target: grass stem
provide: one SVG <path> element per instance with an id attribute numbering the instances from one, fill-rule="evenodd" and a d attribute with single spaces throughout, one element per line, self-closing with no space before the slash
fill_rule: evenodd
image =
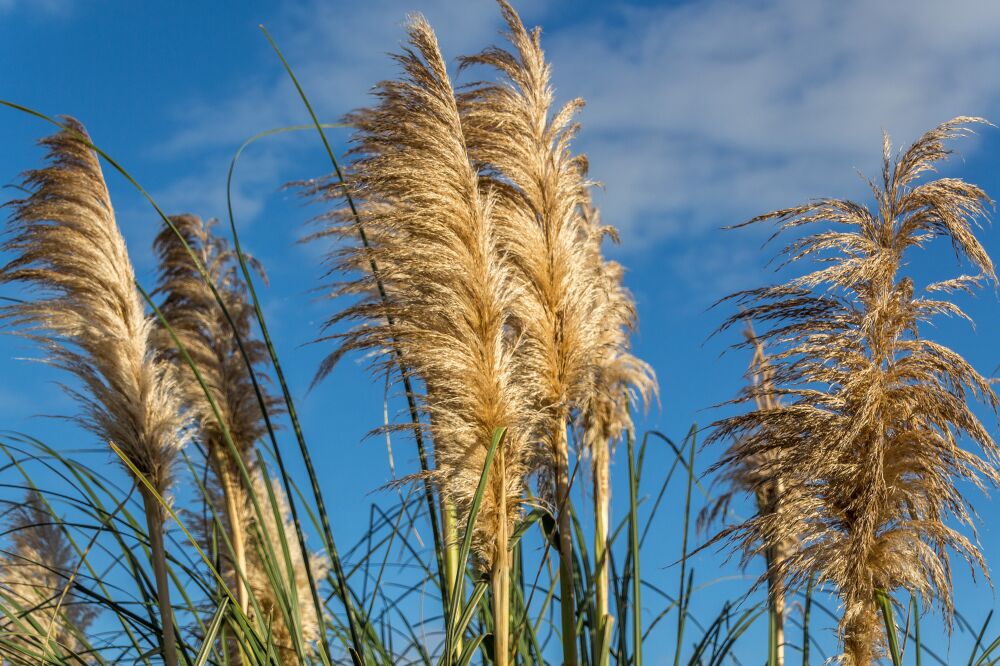
<path id="1" fill-rule="evenodd" d="M 178 661 L 167 570 L 164 537 L 164 525 L 163 516 L 159 502 L 144 486 L 140 488 L 142 495 L 150 544 L 151 559 L 157 591 L 156 595 L 160 613 L 161 635 L 161 651 L 165 666 L 177 666 Z"/>

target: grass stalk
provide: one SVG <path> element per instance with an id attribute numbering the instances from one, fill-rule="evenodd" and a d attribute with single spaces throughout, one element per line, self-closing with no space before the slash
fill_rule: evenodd
<path id="1" fill-rule="evenodd" d="M 633 666 L 642 666 L 642 634 L 641 611 L 641 585 L 639 547 L 638 504 L 638 492 L 637 471 L 635 459 L 634 439 L 630 431 L 626 433 L 629 480 L 629 551 L 631 556 L 632 612 Z"/>
<path id="2" fill-rule="evenodd" d="M 449 601 L 453 596 L 462 594 L 458 586 L 459 560 L 459 548 L 456 510 L 453 503 L 443 500 L 441 504 L 442 512 L 442 519 L 444 571 L 446 588 L 442 596 L 442 607 L 447 609 Z M 456 649 L 460 654 L 462 650 L 462 640 L 460 636 L 456 640 Z"/>
<path id="3" fill-rule="evenodd" d="M 144 486 L 139 488 L 142 496 L 150 545 L 151 559 L 157 591 L 156 595 L 159 608 L 161 624 L 161 651 L 165 666 L 177 666 L 178 661 L 168 577 L 164 539 L 164 519 L 159 501 Z"/>
<path id="4" fill-rule="evenodd" d="M 491 574 L 491 584 L 494 630 L 494 665 L 499 666 L 508 666 L 510 654 L 509 634 L 510 630 L 510 556 L 508 525 L 507 520 L 499 520 L 495 546 L 496 553 Z M 502 483 L 506 478 L 503 449 L 499 449 L 496 456 L 496 471 L 493 484 Z M 506 494 L 502 489 L 498 494 L 498 513 L 502 516 L 506 516 Z M 461 653 L 461 647 L 459 643 L 458 648 Z"/>
<path id="5" fill-rule="evenodd" d="M 560 611 L 563 652 L 563 665 L 568 666 L 576 666 L 578 658 L 576 640 L 577 628 L 574 574 L 574 564 L 571 520 L 569 504 L 570 483 L 568 469 L 568 446 L 565 420 L 560 420 L 556 435 L 557 439 L 555 473 L 558 537 Z"/>
<path id="6" fill-rule="evenodd" d="M 614 620 L 609 611 L 609 567 L 607 554 L 609 521 L 610 489 L 609 448 L 605 446 L 597 446 L 594 451 L 593 465 L 594 537 L 594 549 L 595 569 L 594 578 L 597 625 L 594 635 L 594 664 L 602 664 L 609 658 L 610 648 L 610 637 Z"/>
<path id="7" fill-rule="evenodd" d="M 225 460 L 225 453 L 217 449 L 214 454 L 217 459 L 227 516 L 230 529 L 230 538 L 233 550 L 234 565 L 237 571 L 235 578 L 236 592 L 239 607 L 243 614 L 247 614 L 249 609 L 249 597 L 248 590 L 243 578 L 247 571 L 246 536 L 238 503 L 238 497 L 237 482 Z"/>
<path id="8" fill-rule="evenodd" d="M 777 562 L 775 547 L 769 547 L 765 549 L 768 591 L 769 652 L 768 659 L 769 666 L 784 666 L 784 593 L 779 574 L 775 569 Z"/>

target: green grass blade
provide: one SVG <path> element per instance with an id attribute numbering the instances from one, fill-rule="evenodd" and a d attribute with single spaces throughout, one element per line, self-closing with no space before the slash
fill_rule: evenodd
<path id="1" fill-rule="evenodd" d="M 193 663 L 193 666 L 204 666 L 207 662 L 212 651 L 217 637 L 222 627 L 228 608 L 228 600 L 224 598 L 216 612 L 211 623 L 208 627 L 203 639 L 203 643 Z"/>
<path id="2" fill-rule="evenodd" d="M 630 526 L 629 537 L 629 552 L 631 557 L 632 569 L 631 573 L 632 579 L 632 620 L 633 658 L 632 663 L 636 666 L 642 666 L 642 635 L 641 612 L 641 597 L 638 514 L 637 504 L 638 488 L 637 479 L 638 471 L 635 464 L 634 439 L 630 431 L 626 433 L 629 480 L 629 522 Z"/>
<path id="3" fill-rule="evenodd" d="M 977 637 L 968 661 L 968 666 L 973 666 L 978 652 L 987 628 L 991 620 L 993 613 L 992 609 L 987 615 L 977 635 Z"/>
<path id="4" fill-rule="evenodd" d="M 876 590 L 875 594 L 877 604 L 881 610 L 885 626 L 887 639 L 892 660 L 894 666 L 902 666 L 902 662 L 892 606 L 891 599 L 885 591 L 881 590 Z"/>
<path id="5" fill-rule="evenodd" d="M 684 521 L 682 536 L 682 546 L 678 601 L 679 607 L 674 662 L 674 666 L 680 666 L 680 662 L 688 601 L 685 594 L 685 577 L 687 564 L 689 527 L 691 504 L 692 489 L 695 481 L 694 464 L 696 449 L 696 438 L 697 426 L 693 423 L 686 439 L 690 442 L 687 469 L 688 474 L 686 491 Z"/>
<path id="6" fill-rule="evenodd" d="M 803 635 L 802 644 L 802 666 L 809 666 L 811 638 L 810 633 L 810 618 L 812 606 L 815 578 L 810 578 L 807 587 L 803 607 L 802 631 Z"/>

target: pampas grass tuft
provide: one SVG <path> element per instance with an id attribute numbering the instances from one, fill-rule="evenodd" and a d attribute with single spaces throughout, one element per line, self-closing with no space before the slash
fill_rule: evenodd
<path id="1" fill-rule="evenodd" d="M 15 506 L 8 516 L 6 528 L 10 545 L 0 558 L 0 594 L 22 609 L 14 617 L 0 618 L 0 629 L 5 645 L 0 651 L 7 653 L 5 659 L 12 663 L 35 663 L 26 654 L 51 654 L 63 658 L 84 653 L 88 648 L 83 638 L 97 616 L 97 609 L 78 598 L 70 582 L 76 571 L 76 559 L 57 518 L 51 515 L 40 493 L 30 489 L 22 503 Z M 8 643 L 18 646 L 16 652 Z"/>
<path id="2" fill-rule="evenodd" d="M 174 465 L 184 442 L 184 421 L 168 365 L 158 356 L 152 341 L 155 322 L 147 316 L 97 157 L 81 124 L 66 118 L 66 129 L 40 142 L 48 149 L 48 167 L 27 173 L 24 184 L 31 196 L 14 202 L 5 249 L 15 257 L 0 270 L 0 282 L 21 283 L 38 293 L 37 298 L 3 307 L 0 316 L 44 348 L 47 362 L 72 374 L 84 387 L 80 390 L 66 388 L 84 408 L 78 421 L 102 440 L 116 445 L 158 495 L 167 496 L 172 483 Z M 144 485 L 139 485 L 145 505 L 154 570 L 156 575 L 163 634 L 163 657 L 169 666 L 177 660 L 163 546 L 164 509 Z"/>
<path id="3" fill-rule="evenodd" d="M 844 645 L 843 664 L 868 666 L 885 650 L 876 597 L 901 588 L 928 603 L 935 599 L 947 618 L 953 613 L 949 549 L 985 570 L 979 547 L 945 522 L 948 518 L 971 527 L 972 519 L 956 482 L 998 483 L 998 448 L 969 405 L 978 399 L 995 411 L 999 403 L 990 382 L 953 351 L 922 336 L 927 321 L 938 315 L 965 316 L 947 295 L 997 281 L 993 264 L 974 231 L 990 200 L 980 188 L 951 177 L 918 183 L 918 178 L 949 154 L 944 141 L 969 133 L 968 126 L 982 119 L 959 117 L 928 132 L 895 158 L 886 137 L 881 180 L 871 184 L 877 207 L 873 210 L 852 201 L 826 199 L 760 216 L 746 224 L 776 220 L 780 230 L 821 228 L 791 243 L 783 252 L 793 262 L 818 259 L 820 268 L 780 285 L 740 292 L 731 297 L 746 310 L 727 320 L 727 326 L 748 319 L 773 326 L 759 338 L 780 348 L 771 356 L 772 378 L 784 401 L 718 422 L 713 439 L 730 438 L 737 443 L 723 461 L 758 460 L 762 477 L 782 478 L 784 511 L 757 516 L 731 534 L 751 555 L 798 538 L 802 545 L 779 564 L 792 585 L 803 585 L 811 576 L 834 585 L 844 606 L 839 630 Z M 905 256 L 939 237 L 949 241 L 958 256 L 968 261 L 977 272 L 921 287 L 903 271 Z M 982 450 L 983 458 L 958 446 L 963 437 Z"/>
<path id="4" fill-rule="evenodd" d="M 455 506 L 460 524 L 466 523 L 493 434 L 500 427 L 508 428 L 489 473 L 489 484 L 474 527 L 473 552 L 480 567 L 492 575 L 496 611 L 505 618 L 508 606 L 509 538 L 520 508 L 532 458 L 531 439 L 537 428 L 529 397 L 538 393 L 524 369 L 530 365 L 532 350 L 512 313 L 524 287 L 502 249 L 495 190 L 482 182 L 468 155 L 466 137 L 453 90 L 433 32 L 424 19 L 416 15 L 409 20 L 409 47 L 396 58 L 406 74 L 402 80 L 382 82 L 376 89 L 379 105 L 352 114 L 348 120 L 356 127 L 349 180 L 370 245 L 358 246 L 351 242 L 356 231 L 350 210 L 334 216 L 326 232 L 348 242 L 330 258 L 335 271 L 359 275 L 337 293 L 361 298 L 331 320 L 330 326 L 349 320 L 363 324 L 339 336 L 342 344 L 321 371 L 327 371 L 341 354 L 351 349 L 369 349 L 382 353 L 376 367 L 385 370 L 394 363 L 393 349 L 426 389 L 421 401 L 434 443 L 435 469 L 430 473 L 445 503 Z M 378 266 L 378 275 L 367 270 L 370 265 Z M 506 651 L 498 646 L 498 661 Z"/>

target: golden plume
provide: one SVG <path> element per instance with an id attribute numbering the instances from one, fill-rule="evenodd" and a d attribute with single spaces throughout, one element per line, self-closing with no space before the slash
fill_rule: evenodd
<path id="1" fill-rule="evenodd" d="M 967 526 L 973 523 L 956 480 L 998 483 L 997 446 L 969 406 L 976 399 L 996 410 L 998 401 L 990 383 L 955 352 L 922 336 L 923 323 L 939 314 L 965 316 L 946 294 L 997 280 L 992 262 L 974 231 L 989 199 L 980 188 L 953 177 L 918 183 L 917 179 L 949 154 L 943 142 L 969 133 L 968 125 L 982 119 L 959 117 L 930 130 L 894 159 L 886 136 L 881 181 L 871 183 L 877 207 L 873 210 L 852 201 L 827 199 L 759 216 L 746 224 L 775 220 L 782 231 L 820 225 L 820 229 L 790 243 L 782 253 L 794 262 L 815 258 L 821 267 L 780 285 L 740 292 L 730 297 L 747 309 L 726 321 L 729 326 L 747 318 L 774 326 L 759 337 L 780 347 L 770 360 L 775 385 L 781 387 L 782 403 L 719 421 L 712 438 L 737 442 L 725 461 L 736 462 L 775 451 L 759 469 L 762 476 L 784 475 L 783 511 L 757 516 L 731 533 L 752 554 L 796 538 L 802 545 L 779 564 L 791 585 L 800 585 L 812 576 L 835 585 L 844 608 L 839 630 L 844 647 L 842 664 L 868 666 L 885 650 L 876 599 L 900 587 L 930 603 L 934 598 L 949 619 L 953 610 L 948 548 L 984 569 L 977 545 L 945 523 L 949 517 Z M 979 272 L 927 285 L 919 292 L 912 278 L 902 273 L 906 255 L 941 237 Z M 958 446 L 963 436 L 979 447 L 986 459 Z"/>
<path id="2" fill-rule="evenodd" d="M 659 393 L 654 369 L 630 352 L 629 336 L 636 326 L 635 308 L 631 295 L 622 283 L 623 269 L 617 262 L 603 260 L 595 250 L 595 278 L 602 283 L 602 294 L 608 306 L 600 309 L 606 317 L 602 329 L 604 356 L 600 358 L 596 369 L 594 394 L 587 406 L 577 417 L 583 445 L 591 456 L 594 512 L 595 601 L 598 616 L 608 623 L 613 622 L 609 607 L 609 576 L 608 545 L 610 522 L 610 463 L 614 445 L 625 436 L 634 437 L 631 411 L 638 406 L 646 407 Z M 606 630 L 599 626 L 597 634 L 602 637 Z M 610 646 L 602 643 L 601 652 L 609 650 Z"/>
<path id="3" fill-rule="evenodd" d="M 28 173 L 24 184 L 31 196 L 11 203 L 10 238 L 3 247 L 15 257 L 0 270 L 0 281 L 21 283 L 41 292 L 36 299 L 3 307 L 1 315 L 6 321 L 25 328 L 23 334 L 44 346 L 48 362 L 75 375 L 84 389 L 67 389 L 85 408 L 78 421 L 100 438 L 117 446 L 158 494 L 167 495 L 171 485 L 173 465 L 184 442 L 183 419 L 168 365 L 157 356 L 152 340 L 154 321 L 147 316 L 123 239 L 116 224 L 110 198 L 97 157 L 81 124 L 66 118 L 66 129 L 40 142 L 48 149 L 48 167 Z M 152 493 L 139 483 L 144 502 L 161 614 L 163 656 L 168 666 L 177 662 L 163 541 L 164 512 Z"/>
<path id="4" fill-rule="evenodd" d="M 524 334 L 539 350 L 541 364 L 533 367 L 540 390 L 535 404 L 545 418 L 540 435 L 547 449 L 544 464 L 554 481 L 554 501 L 560 539 L 560 603 L 562 608 L 563 658 L 566 664 L 576 664 L 576 608 L 573 578 L 573 550 L 569 503 L 569 450 L 566 430 L 573 410 L 587 410 L 594 397 L 596 372 L 609 353 L 602 332 L 610 302 L 600 294 L 600 281 L 595 278 L 590 231 L 583 211 L 590 206 L 586 159 L 569 149 L 578 129 L 573 117 L 584 102 L 577 99 L 554 111 L 549 67 L 540 44 L 540 30 L 527 31 L 513 7 L 503 0 L 499 1 L 513 53 L 496 47 L 462 59 L 463 66 L 484 65 L 497 69 L 505 79 L 500 83 L 477 83 L 462 95 L 462 112 L 471 154 L 499 194 L 497 212 L 503 221 L 505 247 L 528 285 L 515 307 Z"/>
<path id="5" fill-rule="evenodd" d="M 238 275 L 238 260 L 226 239 L 213 233 L 214 219 L 207 222 L 192 214 L 170 217 L 176 231 L 166 224 L 153 242 L 159 262 L 159 278 L 156 293 L 164 296 L 159 310 L 199 370 L 218 412 L 218 417 L 196 376 L 165 329 L 158 329 L 157 341 L 166 357 L 173 361 L 181 397 L 197 424 L 198 437 L 206 448 L 209 464 L 221 489 L 226 524 L 232 546 L 229 572 L 242 611 L 247 614 L 249 607 L 247 591 L 238 572 L 247 573 L 248 527 L 250 516 L 245 512 L 247 488 L 240 468 L 254 469 L 254 445 L 267 429 L 255 388 L 240 349 L 240 342 L 251 363 L 259 367 L 268 357 L 264 343 L 252 337 L 253 310 L 244 284 Z M 192 252 L 197 256 L 226 306 L 231 320 L 227 318 L 177 232 L 181 234 Z M 258 383 L 265 405 L 270 412 L 278 408 L 278 401 Z M 257 262 L 248 258 L 250 264 L 264 277 L 263 270 Z M 230 450 L 225 434 L 231 438 L 236 453 Z"/>
<path id="6" fill-rule="evenodd" d="M 65 658 L 82 655 L 87 648 L 83 635 L 97 617 L 97 608 L 81 600 L 73 591 L 71 578 L 76 572 L 76 558 L 57 518 L 52 515 L 39 492 L 33 489 L 28 491 L 24 502 L 15 506 L 8 516 L 6 525 L 11 547 L 0 558 L 0 590 L 5 599 L 4 608 L 10 610 L 19 609 L 15 617 L 0 619 L 0 633 L 6 634 L 5 643 L 13 643 L 18 649 L 4 648 L 0 652 L 10 650 L 3 658 L 10 663 L 36 663 L 26 654 L 51 654 Z"/>
<path id="7" fill-rule="evenodd" d="M 349 177 L 368 245 L 352 242 L 357 227 L 349 209 L 332 216 L 325 234 L 342 238 L 345 244 L 330 257 L 333 270 L 354 273 L 357 277 L 336 291 L 361 298 L 329 321 L 329 327 L 348 320 L 362 324 L 338 336 L 342 344 L 319 370 L 325 374 L 342 353 L 356 348 L 379 351 L 383 369 L 392 366 L 397 352 L 409 370 L 427 389 L 420 403 L 432 426 L 436 467 L 431 473 L 445 503 L 455 505 L 460 523 L 466 523 L 493 434 L 500 427 L 508 428 L 489 472 L 489 484 L 474 527 L 473 551 L 480 565 L 491 574 L 497 617 L 507 617 L 509 586 L 509 538 L 520 507 L 531 455 L 530 441 L 536 429 L 530 398 L 536 388 L 522 370 L 532 362 L 530 344 L 520 334 L 511 314 L 523 288 L 502 248 L 493 188 L 482 184 L 467 152 L 466 138 L 454 93 L 432 29 L 419 15 L 408 23 L 409 47 L 396 57 L 405 72 L 404 80 L 383 82 L 377 87 L 378 106 L 354 113 L 347 120 L 356 127 Z"/>
<path id="8" fill-rule="evenodd" d="M 733 498 L 738 493 L 753 493 L 757 514 L 793 524 L 798 518 L 788 510 L 785 499 L 785 478 L 779 458 L 782 450 L 775 446 L 752 454 L 740 455 L 742 442 L 737 441 L 732 443 L 722 458 L 729 462 L 716 480 L 729 486 L 706 506 L 699 516 L 699 528 L 702 529 L 728 512 Z M 777 666 L 784 665 L 784 651 L 785 587 L 781 564 L 798 546 L 798 539 L 793 536 L 764 549 L 769 608 L 774 612 L 776 656 Z M 774 373 L 762 341 L 756 335 L 751 322 L 747 321 L 743 334 L 747 345 L 752 346 L 753 352 L 747 373 L 749 381 L 743 396 L 746 400 L 752 400 L 758 411 L 772 410 L 780 406 L 780 392 L 774 381 Z M 751 553 L 743 560 L 744 565 L 749 561 Z"/>

